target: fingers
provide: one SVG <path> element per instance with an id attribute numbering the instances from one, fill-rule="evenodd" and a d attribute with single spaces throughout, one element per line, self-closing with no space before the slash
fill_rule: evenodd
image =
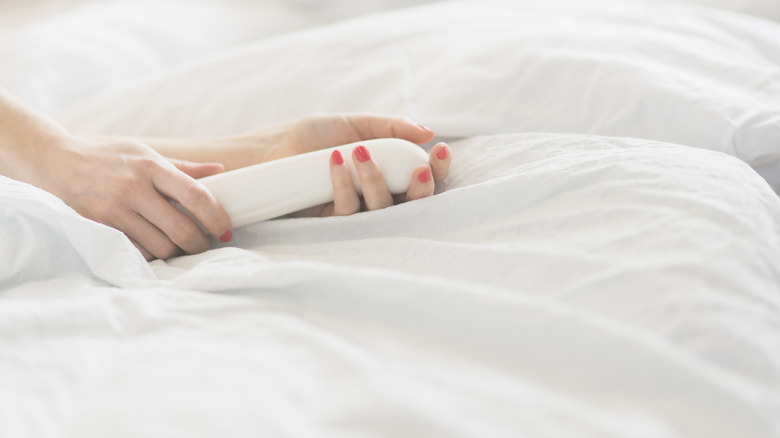
<path id="1" fill-rule="evenodd" d="M 434 145 L 429 154 L 429 161 L 433 174 L 433 179 L 436 181 L 440 181 L 446 179 L 449 173 L 452 160 L 452 154 L 448 146 L 445 143 L 441 142 Z"/>
<path id="2" fill-rule="evenodd" d="M 207 238 L 195 222 L 177 209 L 162 196 L 146 199 L 142 205 L 135 206 L 136 212 L 157 228 L 174 244 L 183 250 L 186 254 L 194 254 L 203 252 L 209 249 L 209 243 Z"/>
<path id="3" fill-rule="evenodd" d="M 435 187 L 434 182 L 443 180 L 448 176 L 452 158 L 451 152 L 445 143 L 441 142 L 435 145 L 431 150 L 429 154 L 429 166 L 418 166 L 413 172 L 412 179 L 406 195 L 407 201 L 419 199 L 433 195 Z"/>
<path id="4" fill-rule="evenodd" d="M 131 242 L 139 251 L 142 255 L 147 261 L 151 261 L 157 258 L 153 255 L 137 242 L 133 239 L 128 236 L 128 238 Z"/>
<path id="5" fill-rule="evenodd" d="M 193 178 L 197 179 L 223 172 L 225 171 L 225 166 L 221 163 L 199 163 L 188 161 L 168 158 L 168 160 L 181 171 Z"/>
<path id="6" fill-rule="evenodd" d="M 131 214 L 122 216 L 117 226 L 122 229 L 136 247 L 140 249 L 142 253 L 147 260 L 151 260 L 155 258 L 165 259 L 182 254 L 181 249 L 175 244 L 159 229 L 143 217 L 137 214 Z"/>
<path id="7" fill-rule="evenodd" d="M 177 201 L 186 209 L 193 214 L 209 233 L 224 242 L 229 241 L 232 234 L 230 218 L 215 198 L 203 185 L 184 173 L 160 167 L 151 174 L 153 184 L 160 192 Z M 173 226 L 184 226 L 180 220 Z"/>
<path id="8" fill-rule="evenodd" d="M 451 151 L 445 143 L 438 143 L 431 150 L 429 157 L 429 165 L 421 165 L 415 168 L 412 174 L 409 188 L 405 195 L 392 196 L 387 188 L 382 174 L 375 162 L 371 159 L 369 150 L 362 145 L 357 147 L 353 151 L 353 160 L 361 185 L 366 206 L 368 210 L 375 210 L 388 207 L 397 203 L 420 199 L 433 195 L 435 187 L 435 181 L 443 179 L 448 176 L 452 158 Z M 330 167 L 334 196 L 333 215 L 349 215 L 359 211 L 361 205 L 359 197 L 354 188 L 352 177 L 347 167 L 343 163 L 343 158 L 337 149 L 331 154 Z"/>
<path id="9" fill-rule="evenodd" d="M 419 144 L 430 142 L 434 137 L 434 132 L 425 126 L 416 123 L 405 117 L 392 117 L 378 116 L 366 114 L 346 115 L 346 117 L 350 124 L 358 131 L 358 135 L 364 140 L 378 138 L 397 138 L 404 139 Z"/>
<path id="10" fill-rule="evenodd" d="M 330 163 L 330 172 L 334 196 L 334 201 L 332 214 L 341 216 L 354 214 L 360 210 L 361 203 L 353 184 L 352 176 L 348 168 L 344 164 L 343 158 L 341 154 L 338 150 L 334 150 L 331 156 Z"/>
<path id="11" fill-rule="evenodd" d="M 430 168 L 425 165 L 419 165 L 413 172 L 409 188 L 406 194 L 406 200 L 409 201 L 420 199 L 433 195 L 434 191 L 434 181 L 432 177 Z"/>
<path id="12" fill-rule="evenodd" d="M 361 145 L 353 149 L 353 160 L 360 182 L 365 203 L 368 210 L 375 210 L 385 208 L 393 205 L 393 199 L 391 194 L 387 187 L 383 176 L 379 168 L 371 158 L 368 149 Z"/>

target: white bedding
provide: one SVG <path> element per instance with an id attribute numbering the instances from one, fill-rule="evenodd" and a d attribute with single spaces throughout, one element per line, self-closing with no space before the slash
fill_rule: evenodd
<path id="1" fill-rule="evenodd" d="M 389 4 L 379 0 L 363 1 L 358 7 L 346 0 L 330 0 L 327 8 L 317 6 L 318 1 L 308 0 L 289 1 L 219 0 L 35 0 L 4 0 L 0 5 L 0 85 L 39 110 L 51 114 L 92 95 L 121 87 L 158 74 L 165 69 L 229 49 L 233 46 L 260 38 L 334 21 L 367 12 L 417 3 L 421 0 L 397 0 Z"/>
<path id="2" fill-rule="evenodd" d="M 189 135 L 228 133 L 322 111 L 366 111 L 407 115 L 430 126 L 450 142 L 455 158 L 451 175 L 434 197 L 374 212 L 327 219 L 280 219 L 235 230 L 233 242 L 199 255 L 146 263 L 120 232 L 84 219 L 47 193 L 0 176 L 0 437 L 412 436 L 440 437 L 778 437 L 780 430 L 780 201 L 776 192 L 780 178 L 780 24 L 720 10 L 680 4 L 560 1 L 442 2 L 261 40 L 141 81 L 126 90 L 85 97 L 56 117 L 77 132 Z"/>

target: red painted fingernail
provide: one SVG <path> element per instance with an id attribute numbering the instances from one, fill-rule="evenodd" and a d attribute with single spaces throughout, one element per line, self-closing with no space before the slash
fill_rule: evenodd
<path id="1" fill-rule="evenodd" d="M 446 145 L 445 147 L 444 145 L 439 151 L 437 151 L 436 155 L 438 159 L 442 160 L 446 159 L 448 154 Z"/>
<path id="2" fill-rule="evenodd" d="M 420 124 L 418 127 L 423 130 L 430 133 L 433 133 L 433 131 L 429 128 L 425 126 Z"/>
<path id="3" fill-rule="evenodd" d="M 331 160 L 335 165 L 339 165 L 343 164 L 343 158 L 339 150 L 334 150 L 331 156 Z"/>
<path id="4" fill-rule="evenodd" d="M 359 145 L 359 146 L 355 148 L 354 152 L 356 156 L 361 163 L 368 161 L 370 158 L 369 150 L 362 145 Z"/>
<path id="5" fill-rule="evenodd" d="M 418 175 L 418 178 L 421 183 L 426 183 L 430 181 L 431 174 L 429 169 L 426 169 Z"/>
<path id="6" fill-rule="evenodd" d="M 221 242 L 225 243 L 231 240 L 232 236 L 232 231 L 230 230 L 226 231 L 219 239 Z"/>

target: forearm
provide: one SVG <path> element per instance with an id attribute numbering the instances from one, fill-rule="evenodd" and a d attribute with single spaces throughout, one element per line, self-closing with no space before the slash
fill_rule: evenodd
<path id="1" fill-rule="evenodd" d="M 290 135 L 292 122 L 274 125 L 270 125 L 245 134 L 232 136 L 205 138 L 157 137 L 140 137 L 120 136 L 100 137 L 101 139 L 138 141 L 150 146 L 162 155 L 171 158 L 204 163 L 209 162 L 222 163 L 227 171 L 270 160 L 278 157 L 280 148 L 282 148 Z"/>
<path id="2" fill-rule="evenodd" d="M 0 174 L 22 181 L 41 186 L 41 168 L 40 163 L 50 160 L 52 155 L 58 152 L 71 136 L 60 126 L 25 105 L 4 91 L 0 89 Z"/>

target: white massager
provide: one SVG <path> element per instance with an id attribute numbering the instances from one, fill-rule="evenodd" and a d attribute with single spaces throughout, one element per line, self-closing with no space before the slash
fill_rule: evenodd
<path id="1" fill-rule="evenodd" d="M 333 193 L 329 165 L 332 150 L 339 149 L 344 159 L 344 165 L 349 167 L 356 190 L 362 194 L 359 180 L 352 159 L 352 150 L 359 145 L 365 146 L 383 174 L 389 191 L 393 194 L 405 193 L 410 185 L 413 169 L 419 165 L 428 163 L 428 156 L 423 149 L 413 143 L 399 139 L 375 139 L 343 145 L 255 165 L 198 179 L 215 197 L 230 216 L 233 227 L 239 227 L 277 217 L 310 207 L 333 201 Z"/>

